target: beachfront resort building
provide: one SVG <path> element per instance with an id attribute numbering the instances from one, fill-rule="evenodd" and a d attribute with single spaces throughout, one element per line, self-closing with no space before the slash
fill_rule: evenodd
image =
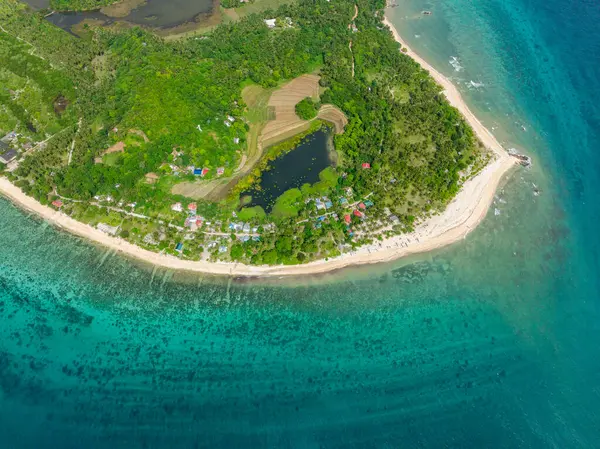
<path id="1" fill-rule="evenodd" d="M 107 224 L 103 223 L 98 223 L 96 227 L 97 227 L 97 229 L 109 235 L 114 236 L 118 233 L 119 227 L 117 226 L 111 226 Z"/>
<path id="2" fill-rule="evenodd" d="M 18 153 L 7 144 L 5 142 L 1 141 L 0 142 L 0 161 L 4 164 L 8 164 L 13 161 L 17 157 Z"/>

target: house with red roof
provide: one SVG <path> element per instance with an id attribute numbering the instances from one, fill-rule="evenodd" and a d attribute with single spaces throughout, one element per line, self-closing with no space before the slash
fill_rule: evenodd
<path id="1" fill-rule="evenodd" d="M 370 163 L 364 162 L 366 163 L 362 163 L 362 168 L 365 169 L 370 169 L 371 167 Z"/>
<path id="2" fill-rule="evenodd" d="M 351 222 L 351 216 L 348 214 L 347 213 L 344 217 L 344 219 L 345 223 L 350 224 Z"/>
<path id="3" fill-rule="evenodd" d="M 354 216 L 361 218 L 363 217 L 363 213 L 358 210 L 354 210 L 353 213 Z"/>
<path id="4" fill-rule="evenodd" d="M 197 209 L 197 204 L 195 203 L 190 203 L 187 207 L 187 209 L 191 212 L 195 212 Z"/>
<path id="5" fill-rule="evenodd" d="M 63 206 L 63 202 L 60 200 L 56 200 L 51 203 L 54 206 L 59 209 Z"/>
<path id="6" fill-rule="evenodd" d="M 363 210 L 365 210 L 366 209 L 366 205 L 365 204 L 361 202 L 362 203 L 359 203 L 358 207 Z"/>

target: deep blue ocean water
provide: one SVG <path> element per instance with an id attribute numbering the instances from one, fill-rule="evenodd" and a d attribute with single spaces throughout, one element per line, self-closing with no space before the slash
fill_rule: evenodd
<path id="1" fill-rule="evenodd" d="M 532 170 L 518 170 L 506 181 L 484 223 L 464 241 L 439 251 L 380 266 L 350 269 L 322 277 L 286 281 L 254 282 L 207 278 L 145 267 L 64 234 L 0 199 L 0 443 L 2 449 L 136 448 L 441 448 L 595 448 L 600 446 L 600 291 L 599 279 L 600 211 L 600 6 L 596 1 L 520 0 L 399 0 L 401 7 L 392 9 L 393 20 L 412 47 L 455 81 L 474 110 L 508 147 L 517 147 L 535 158 Z M 425 19 L 419 12 L 426 8 L 434 13 Z M 541 196 L 533 196 L 532 183 L 540 188 Z"/>

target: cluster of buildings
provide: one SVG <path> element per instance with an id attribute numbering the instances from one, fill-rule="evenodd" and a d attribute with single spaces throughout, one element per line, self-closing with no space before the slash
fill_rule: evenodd
<path id="1" fill-rule="evenodd" d="M 17 143 L 18 134 L 13 131 L 7 134 L 0 139 L 0 163 L 8 166 L 10 164 L 14 162 L 17 158 L 19 153 L 13 144 Z M 31 143 L 26 143 L 24 149 L 31 148 Z"/>
<path id="2" fill-rule="evenodd" d="M 351 237 L 355 234 L 351 227 L 353 217 L 359 218 L 361 221 L 366 219 L 365 211 L 375 205 L 372 201 L 368 199 L 358 203 L 350 202 L 353 201 L 354 193 L 352 187 L 347 187 L 344 191 L 345 196 L 340 197 L 337 201 L 340 206 L 346 209 L 353 209 L 347 213 L 342 217 L 346 227 L 346 231 Z M 333 207 L 333 201 L 324 196 L 314 199 L 317 212 L 321 211 L 325 211 L 325 213 L 318 216 L 314 225 L 317 229 L 322 227 L 322 223 L 330 217 L 336 221 L 340 220 L 336 212 L 326 212 Z M 313 200 L 312 199 L 308 199 L 307 203 Z M 352 199 L 349 202 L 348 198 Z"/>
<path id="3" fill-rule="evenodd" d="M 210 173 L 211 169 L 207 167 L 201 167 L 189 166 L 186 168 L 181 167 L 173 163 L 169 164 L 163 164 L 163 166 L 168 166 L 171 170 L 172 174 L 176 176 L 179 175 L 180 171 L 187 171 L 195 176 L 204 177 Z M 216 172 L 217 176 L 222 176 L 225 172 L 225 167 L 217 167 Z M 184 152 L 179 152 L 175 150 L 173 152 L 174 160 L 181 156 Z M 155 174 L 151 173 L 146 175 L 147 181 L 149 176 L 156 176 Z M 237 138 L 233 139 L 236 140 L 239 142 L 239 138 Z"/>
<path id="4" fill-rule="evenodd" d="M 197 215 L 197 204 L 195 202 L 188 204 L 186 208 L 188 215 L 185 220 L 184 225 L 185 228 L 189 228 L 193 232 L 201 228 L 205 221 L 203 217 Z M 171 208 L 174 212 L 183 212 L 184 210 L 182 203 L 179 202 L 172 205 Z"/>
<path id="5" fill-rule="evenodd" d="M 233 222 L 228 225 L 228 227 L 232 232 L 255 233 L 258 231 L 258 227 L 250 227 L 252 226 L 248 223 L 238 222 Z"/>
<path id="6" fill-rule="evenodd" d="M 326 197 L 316 198 L 315 202 L 317 210 L 327 210 L 333 207 L 333 204 L 329 198 Z"/>
<path id="7" fill-rule="evenodd" d="M 353 209 L 351 214 L 344 214 L 344 221 L 346 225 L 346 231 L 351 238 L 355 234 L 351 227 L 352 219 L 353 216 L 361 220 L 366 220 L 365 210 L 373 206 L 375 204 L 369 200 L 365 200 L 364 202 L 360 202 L 355 209 Z"/>
<path id="8" fill-rule="evenodd" d="M 204 177 L 208 174 L 210 173 L 210 169 L 205 167 L 203 168 L 189 167 L 189 171 L 196 176 Z M 225 171 L 225 167 L 217 167 L 216 172 L 217 176 L 219 176 L 223 175 Z"/>
<path id="9" fill-rule="evenodd" d="M 235 118 L 233 116 L 229 115 L 228 115 L 224 121 L 225 126 L 230 127 L 235 122 Z"/>

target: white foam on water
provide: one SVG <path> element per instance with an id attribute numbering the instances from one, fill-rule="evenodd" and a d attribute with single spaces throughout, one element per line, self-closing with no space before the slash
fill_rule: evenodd
<path id="1" fill-rule="evenodd" d="M 457 57 L 453 56 L 450 57 L 449 64 L 453 67 L 455 71 L 459 72 L 459 71 L 463 70 L 463 68 L 460 63 Z"/>
<path id="2" fill-rule="evenodd" d="M 468 84 L 467 84 L 469 88 L 476 89 L 478 90 L 484 87 L 485 86 L 484 83 L 480 82 L 476 82 L 472 80 L 470 80 Z"/>

